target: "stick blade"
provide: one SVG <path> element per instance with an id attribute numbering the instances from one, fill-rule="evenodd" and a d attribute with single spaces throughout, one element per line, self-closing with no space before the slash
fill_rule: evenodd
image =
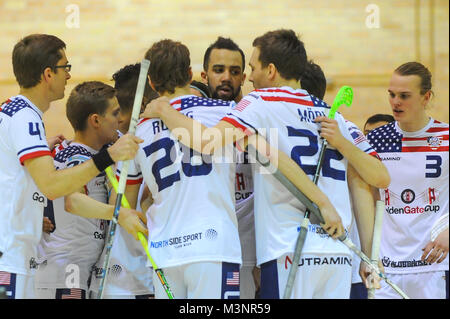
<path id="1" fill-rule="evenodd" d="M 329 118 L 334 119 L 335 114 L 339 107 L 344 104 L 348 107 L 350 107 L 353 101 L 353 89 L 349 86 L 342 86 L 339 90 L 334 100 L 329 113 Z"/>

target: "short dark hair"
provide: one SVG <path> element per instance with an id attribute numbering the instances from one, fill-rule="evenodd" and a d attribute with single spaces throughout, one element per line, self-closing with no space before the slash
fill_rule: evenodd
<path id="1" fill-rule="evenodd" d="M 279 29 L 281 30 L 272 31 L 268 32 L 261 36 L 256 38 L 253 42 L 253 47 L 257 47 L 260 51 L 259 60 L 261 63 L 263 68 L 268 66 L 271 63 L 273 63 L 282 77 L 288 80 L 292 79 L 299 80 L 304 73 L 307 61 L 307 54 L 303 43 L 297 36 L 293 30 Z"/>
<path id="2" fill-rule="evenodd" d="M 311 60 L 306 64 L 305 71 L 301 78 L 301 87 L 307 91 L 311 94 L 322 100 L 325 94 L 326 90 L 327 83 L 326 82 L 326 78 L 320 66 L 315 63 Z"/>
<path id="3" fill-rule="evenodd" d="M 418 62 L 407 62 L 398 67 L 394 72 L 398 74 L 404 76 L 412 75 L 416 75 L 420 77 L 421 81 L 420 88 L 420 94 L 423 95 L 432 89 L 432 84 L 431 80 L 432 76 L 431 72 L 422 64 Z"/>
<path id="4" fill-rule="evenodd" d="M 116 91 L 113 87 L 104 83 L 97 81 L 91 81 L 87 82 L 84 82 L 76 86 L 72 91 L 67 101 L 66 108 L 66 115 L 75 131 L 81 131 L 85 130 L 88 117 L 92 114 L 104 115 L 109 105 L 109 100 L 116 96 Z"/>
<path id="5" fill-rule="evenodd" d="M 211 96 L 210 89 L 209 91 L 209 86 L 201 82 L 197 81 L 193 80 L 195 81 L 191 81 L 190 86 L 190 87 L 195 89 L 201 93 L 203 97 L 210 98 Z"/>
<path id="6" fill-rule="evenodd" d="M 12 55 L 13 72 L 20 87 L 27 88 L 33 87 L 40 83 L 42 74 L 47 67 L 49 67 L 55 72 L 57 63 L 62 57 L 60 50 L 65 49 L 66 46 L 64 42 L 56 36 L 44 34 L 33 34 L 27 36 L 19 41 L 14 47 Z"/>
<path id="7" fill-rule="evenodd" d="M 365 125 L 364 123 L 364 127 L 368 124 L 373 124 L 379 122 L 387 122 L 389 123 L 395 121 L 394 117 L 392 115 L 388 114 L 377 114 L 370 116 L 366 121 Z"/>
<path id="8" fill-rule="evenodd" d="M 219 36 L 217 40 L 212 44 L 208 47 L 204 55 L 203 64 L 204 71 L 208 70 L 211 51 L 214 49 L 226 49 L 232 51 L 237 51 L 241 54 L 242 60 L 242 72 L 244 71 L 245 67 L 245 56 L 243 52 L 240 48 L 234 41 L 229 38 L 226 38 Z"/>
<path id="9" fill-rule="evenodd" d="M 169 39 L 165 39 L 155 43 L 152 46 L 146 53 L 145 58 L 151 61 L 149 72 L 150 77 L 155 89 L 159 93 L 168 92 L 173 94 L 176 87 L 183 87 L 189 83 L 191 79 L 191 76 L 189 72 L 190 66 L 190 54 L 188 48 L 180 42 L 176 42 Z"/>
<path id="10" fill-rule="evenodd" d="M 126 113 L 130 113 L 133 107 L 137 84 L 139 76 L 140 70 L 140 63 L 133 64 L 127 65 L 119 70 L 113 74 L 112 78 L 115 82 L 114 87 L 116 90 L 116 95 L 122 112 Z M 151 101 L 159 96 L 150 86 L 146 78 L 146 82 L 143 97 L 143 105 L 145 105 Z"/>

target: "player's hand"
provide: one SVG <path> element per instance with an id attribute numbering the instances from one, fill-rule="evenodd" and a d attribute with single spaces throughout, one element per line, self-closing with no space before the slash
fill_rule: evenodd
<path id="1" fill-rule="evenodd" d="M 153 100 L 148 104 L 147 105 L 144 111 L 140 114 L 140 118 L 155 118 L 160 117 L 161 114 L 164 107 L 171 107 L 170 104 L 170 99 L 164 96 L 162 96 L 158 98 Z"/>
<path id="2" fill-rule="evenodd" d="M 322 228 L 334 239 L 336 239 L 344 234 L 344 228 L 342 224 L 342 221 L 339 215 L 335 209 L 330 203 L 326 203 L 323 207 L 319 207 L 321 213 L 325 223 L 321 224 Z"/>
<path id="3" fill-rule="evenodd" d="M 434 241 L 430 241 L 423 249 L 423 253 L 421 257 L 421 260 L 431 264 L 435 262 L 440 263 L 445 260 L 448 254 L 449 250 L 449 228 L 443 231 L 438 235 Z"/>
<path id="4" fill-rule="evenodd" d="M 145 214 L 139 211 L 132 209 L 128 209 L 121 206 L 119 213 L 119 217 L 118 224 L 122 227 L 138 241 L 139 239 L 137 233 L 140 232 L 147 236 L 148 236 L 148 230 L 146 226 L 147 220 Z"/>
<path id="5" fill-rule="evenodd" d="M 252 270 L 252 273 L 255 286 L 255 291 L 256 291 L 260 290 L 261 278 L 261 269 L 259 267 L 255 266 L 254 266 Z"/>
<path id="6" fill-rule="evenodd" d="M 62 143 L 65 139 L 64 135 L 60 134 L 59 135 L 52 137 L 47 138 L 47 142 L 49 147 L 51 151 L 55 148 L 55 146 Z"/>
<path id="7" fill-rule="evenodd" d="M 131 134 L 125 134 L 116 141 L 113 145 L 108 148 L 109 153 L 114 162 L 129 160 L 134 158 L 138 150 L 139 146 L 138 144 L 143 142 L 143 140 Z"/>
<path id="8" fill-rule="evenodd" d="M 338 148 L 345 139 L 343 135 L 342 135 L 337 121 L 324 116 L 320 116 L 316 118 L 315 117 L 314 121 L 321 124 L 320 135 L 323 139 L 324 137 L 330 145 L 336 148 Z"/>
<path id="9" fill-rule="evenodd" d="M 48 234 L 52 232 L 54 230 L 54 226 L 48 217 L 44 217 L 43 220 L 43 232 L 48 233 Z"/>
<path id="10" fill-rule="evenodd" d="M 379 275 L 373 270 L 364 262 L 360 262 L 360 267 L 359 274 L 361 278 L 367 289 L 375 288 L 376 289 L 380 289 L 381 287 L 380 283 L 381 279 Z M 380 260 L 378 262 L 378 269 L 382 272 L 384 272 L 384 268 Z"/>

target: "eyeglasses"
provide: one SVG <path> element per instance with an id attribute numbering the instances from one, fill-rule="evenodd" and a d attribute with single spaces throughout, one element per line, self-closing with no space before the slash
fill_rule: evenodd
<path id="1" fill-rule="evenodd" d="M 66 64 L 68 65 L 55 66 L 55 68 L 64 68 L 66 72 L 70 72 L 71 70 L 71 64 Z"/>

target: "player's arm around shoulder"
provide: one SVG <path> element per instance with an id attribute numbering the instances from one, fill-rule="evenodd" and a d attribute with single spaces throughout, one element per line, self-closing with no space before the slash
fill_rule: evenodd
<path id="1" fill-rule="evenodd" d="M 355 169 L 350 164 L 348 167 L 348 185 L 354 214 L 356 221 L 361 244 L 361 249 L 366 255 L 371 256 L 371 251 L 375 214 L 375 200 L 370 185 L 364 181 Z"/>
<path id="2" fill-rule="evenodd" d="M 46 155 L 24 160 L 24 165 L 30 174 L 39 189 L 45 196 L 51 200 L 74 192 L 81 188 L 90 180 L 96 176 L 100 172 L 96 165 L 92 159 L 74 167 L 60 170 L 55 170 L 52 156 Z M 138 149 L 138 144 L 144 141 L 132 135 L 127 134 L 122 137 L 106 150 L 112 162 L 133 159 Z"/>
<path id="3" fill-rule="evenodd" d="M 264 154 L 274 166 L 278 168 L 283 175 L 287 178 L 308 198 L 317 205 L 325 222 L 322 226 L 334 239 L 338 238 L 344 234 L 344 229 L 341 218 L 336 210 L 328 198 L 308 177 L 304 172 L 287 154 L 282 151 L 272 147 L 264 138 L 258 135 L 253 135 L 246 139 L 248 143 L 252 145 L 257 149 L 259 153 Z"/>
<path id="4" fill-rule="evenodd" d="M 60 170 L 57 171 L 54 166 L 53 159 L 51 156 L 41 156 L 34 158 L 28 159 L 24 161 L 24 165 L 35 182 L 40 191 L 48 198 L 52 200 L 78 190 L 88 181 L 97 175 L 99 173 L 92 160 L 90 160 L 82 164 L 72 168 Z"/>
<path id="5" fill-rule="evenodd" d="M 321 124 L 321 131 L 320 136 L 326 139 L 330 145 L 336 148 L 349 162 L 366 182 L 371 185 L 378 188 L 387 188 L 390 183 L 390 176 L 388 171 L 384 164 L 377 158 L 366 153 L 353 144 L 352 142 L 343 136 L 337 120 L 322 116 L 316 118 L 315 121 Z"/>
<path id="6" fill-rule="evenodd" d="M 161 97 L 148 104 L 145 110 L 140 116 L 142 118 L 160 118 L 182 144 L 188 146 L 194 150 L 204 154 L 213 154 L 215 150 L 220 149 L 224 146 L 232 143 L 244 137 L 246 133 L 227 122 L 222 120 L 215 127 L 208 127 L 193 119 L 184 115 L 173 108 L 170 104 L 168 98 Z"/>

